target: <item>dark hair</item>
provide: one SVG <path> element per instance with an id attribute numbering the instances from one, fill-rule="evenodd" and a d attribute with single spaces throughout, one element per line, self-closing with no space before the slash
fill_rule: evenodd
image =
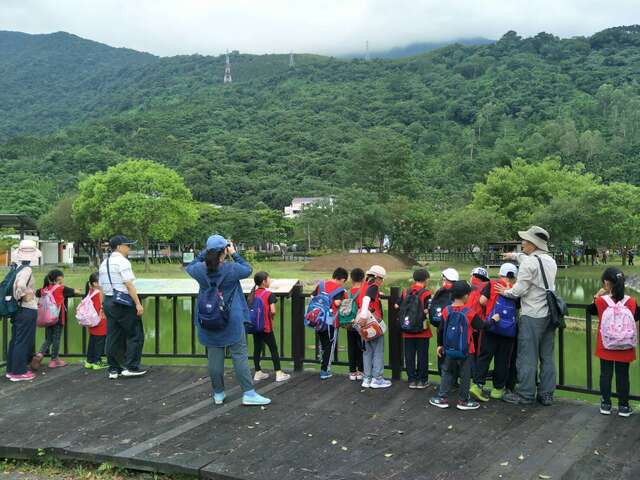
<path id="1" fill-rule="evenodd" d="M 365 273 L 363 269 L 359 268 L 353 268 L 350 273 L 351 281 L 354 282 L 361 282 L 363 281 L 365 277 Z"/>
<path id="2" fill-rule="evenodd" d="M 347 270 L 341 267 L 339 267 L 333 272 L 332 279 L 337 280 L 347 280 L 349 276 Z"/>
<path id="3" fill-rule="evenodd" d="M 99 280 L 99 272 L 93 272 L 90 276 L 85 286 L 85 295 L 86 297 L 89 293 L 91 286 L 93 283 L 97 283 Z"/>
<path id="4" fill-rule="evenodd" d="M 453 299 L 463 299 L 465 295 L 468 295 L 472 290 L 470 285 L 466 281 L 460 280 L 462 281 L 457 281 L 453 282 L 453 285 L 451 289 L 451 294 Z"/>
<path id="5" fill-rule="evenodd" d="M 43 288 L 46 288 L 55 283 L 58 278 L 63 277 L 64 277 L 64 272 L 58 269 L 53 269 L 46 275 L 44 279 Z"/>
<path id="6" fill-rule="evenodd" d="M 426 269 L 418 269 L 413 272 L 413 280 L 416 282 L 424 282 L 431 277 Z"/>
<path id="7" fill-rule="evenodd" d="M 366 276 L 366 283 L 371 284 L 375 283 L 376 277 L 375 275 L 371 274 L 370 274 Z"/>
<path id="8" fill-rule="evenodd" d="M 612 286 L 611 291 L 611 295 L 613 299 L 617 301 L 621 301 L 624 297 L 625 293 L 625 277 L 623 272 L 617 268 L 613 267 L 608 267 L 603 273 L 601 278 L 602 282 L 606 281 L 610 282 Z"/>
<path id="9" fill-rule="evenodd" d="M 207 250 L 205 257 L 205 261 L 207 268 L 207 272 L 216 272 L 218 269 L 222 259 L 225 250 Z"/>
<path id="10" fill-rule="evenodd" d="M 256 273 L 254 277 L 254 285 L 247 299 L 248 306 L 253 308 L 253 301 L 254 303 L 256 289 L 261 286 L 264 281 L 269 278 L 268 272 L 262 271 Z"/>

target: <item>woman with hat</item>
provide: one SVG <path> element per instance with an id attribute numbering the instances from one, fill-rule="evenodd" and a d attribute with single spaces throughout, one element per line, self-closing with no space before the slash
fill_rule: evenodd
<path id="1" fill-rule="evenodd" d="M 213 398 L 216 405 L 222 404 L 226 398 L 224 382 L 224 364 L 226 347 L 230 351 L 237 380 L 244 393 L 242 400 L 243 405 L 266 405 L 272 402 L 255 391 L 249 366 L 244 324 L 249 320 L 249 309 L 239 280 L 250 277 L 253 268 L 245 261 L 232 244 L 220 235 L 213 235 L 208 238 L 205 249 L 186 267 L 186 271 L 199 285 L 198 306 L 194 319 L 200 343 L 207 348 L 208 365 L 213 391 Z M 207 298 L 215 287 L 220 298 L 217 302 L 218 306 L 225 305 L 226 314 L 222 316 L 223 320 L 209 323 L 201 320 L 210 317 L 207 307 L 214 306 L 215 299 Z M 228 257 L 234 261 L 228 261 Z"/>
<path id="2" fill-rule="evenodd" d="M 17 264 L 17 272 L 13 287 L 13 295 L 18 304 L 18 310 L 12 320 L 12 334 L 7 353 L 6 377 L 13 382 L 31 380 L 35 378 L 35 374 L 26 368 L 31 359 L 35 343 L 37 312 L 38 305 L 35 293 L 35 284 L 31 265 L 37 265 L 42 255 L 34 240 L 21 240 L 13 259 Z"/>
<path id="3" fill-rule="evenodd" d="M 550 318 L 543 272 L 551 291 L 555 290 L 555 280 L 557 269 L 556 261 L 548 253 L 549 233 L 539 226 L 532 226 L 527 230 L 518 232 L 522 242 L 522 253 L 508 253 L 504 255 L 504 260 L 518 260 L 519 268 L 515 284 L 509 288 L 502 285 L 496 285 L 497 294 L 521 300 L 521 315 L 518 323 L 517 354 L 516 366 L 518 379 L 518 386 L 516 392 L 504 394 L 503 400 L 509 403 L 520 404 L 531 404 L 537 399 L 544 406 L 552 405 L 556 382 L 556 373 L 554 359 L 554 346 L 555 330 Z M 538 359 L 540 363 L 539 385 L 536 386 Z"/>

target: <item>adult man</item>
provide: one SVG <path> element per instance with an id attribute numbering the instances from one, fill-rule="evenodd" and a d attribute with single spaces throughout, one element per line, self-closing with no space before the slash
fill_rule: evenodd
<path id="1" fill-rule="evenodd" d="M 121 234 L 110 239 L 109 243 L 111 252 L 102 263 L 99 270 L 99 282 L 104 294 L 104 301 L 103 305 L 107 321 L 107 330 L 106 351 L 109 368 L 109 379 L 116 379 L 121 375 L 125 377 L 134 377 L 143 375 L 147 372 L 139 368 L 144 341 L 144 332 L 141 317 L 144 311 L 133 282 L 135 278 L 128 256 L 130 247 L 134 243 Z"/>
<path id="2" fill-rule="evenodd" d="M 522 253 L 510 253 L 503 255 L 506 260 L 517 260 L 520 265 L 516 282 L 511 289 L 500 285 L 496 286 L 496 292 L 509 298 L 521 298 L 521 317 L 518 325 L 517 364 L 518 386 L 515 392 L 505 394 L 502 399 L 508 403 L 521 404 L 531 404 L 536 398 L 536 386 L 538 358 L 540 362 L 540 384 L 537 389 L 537 401 L 546 406 L 552 405 L 556 381 L 556 373 L 554 361 L 554 344 L 555 330 L 550 319 L 540 262 L 541 260 L 550 290 L 555 290 L 555 280 L 557 269 L 556 261 L 548 254 L 549 233 L 540 227 L 532 226 L 526 231 L 518 231 L 519 236 L 522 240 Z"/>

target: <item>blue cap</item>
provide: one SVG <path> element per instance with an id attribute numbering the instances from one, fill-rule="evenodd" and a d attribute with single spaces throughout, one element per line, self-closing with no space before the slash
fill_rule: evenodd
<path id="1" fill-rule="evenodd" d="M 136 242 L 129 239 L 126 236 L 122 235 L 116 235 L 109 240 L 110 249 L 115 250 L 118 246 L 123 245 L 134 245 Z"/>
<path id="2" fill-rule="evenodd" d="M 229 243 L 225 238 L 218 234 L 210 236 L 207 240 L 206 245 L 206 250 L 223 250 L 228 247 Z"/>

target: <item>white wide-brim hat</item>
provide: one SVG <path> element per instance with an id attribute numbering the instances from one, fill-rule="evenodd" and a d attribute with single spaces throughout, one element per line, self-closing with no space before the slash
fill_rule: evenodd
<path id="1" fill-rule="evenodd" d="M 385 268 L 381 266 L 377 265 L 373 265 L 367 270 L 366 275 L 372 275 L 376 277 L 383 278 L 383 279 L 386 277 L 387 273 Z"/>
<path id="2" fill-rule="evenodd" d="M 17 249 L 13 255 L 12 259 L 17 262 L 23 262 L 28 261 L 32 264 L 37 264 L 39 259 L 42 257 L 42 253 L 37 247 L 37 243 L 32 240 L 22 240 L 19 245 Z"/>
<path id="3" fill-rule="evenodd" d="M 518 231 L 518 234 L 521 239 L 526 240 L 532 243 L 539 249 L 543 251 L 548 251 L 548 247 L 549 235 L 547 231 L 542 228 L 538 226 L 531 226 L 528 230 L 524 231 Z"/>

